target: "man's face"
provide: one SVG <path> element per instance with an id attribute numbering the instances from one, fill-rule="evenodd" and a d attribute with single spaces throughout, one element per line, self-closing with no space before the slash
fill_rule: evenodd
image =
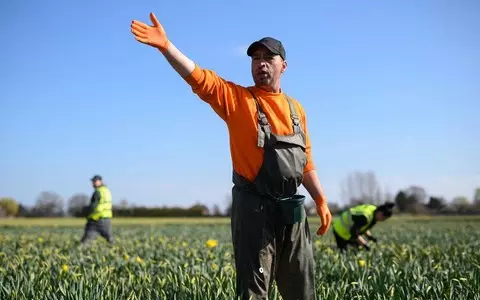
<path id="1" fill-rule="evenodd" d="M 383 212 L 379 211 L 376 214 L 376 220 L 379 221 L 383 221 L 387 219 L 387 218 Z"/>
<path id="2" fill-rule="evenodd" d="M 99 187 L 101 185 L 101 181 L 97 179 L 98 180 L 93 180 L 92 182 L 92 186 L 95 188 Z"/>
<path id="3" fill-rule="evenodd" d="M 286 70 L 287 64 L 281 57 L 270 52 L 267 48 L 263 47 L 258 47 L 252 55 L 251 72 L 256 86 L 263 87 L 272 86 L 278 83 L 280 79 L 282 73 Z"/>

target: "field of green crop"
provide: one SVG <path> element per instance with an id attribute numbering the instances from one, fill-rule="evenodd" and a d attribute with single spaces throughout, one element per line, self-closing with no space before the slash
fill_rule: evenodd
<path id="1" fill-rule="evenodd" d="M 116 245 L 110 246 L 99 238 L 88 248 L 79 248 L 76 244 L 83 232 L 83 220 L 67 220 L 1 220 L 0 227 L 0 299 L 209 299 L 234 299 L 234 289 L 235 275 L 228 219 L 198 220 L 115 220 L 114 227 Z M 369 252 L 342 255 L 333 249 L 333 236 L 314 237 L 318 299 L 480 299 L 480 218 L 397 218 L 375 226 L 374 231 L 380 242 Z M 268 299 L 282 299 L 275 287 Z M 319 222 L 314 222 L 311 227 L 313 232 Z"/>

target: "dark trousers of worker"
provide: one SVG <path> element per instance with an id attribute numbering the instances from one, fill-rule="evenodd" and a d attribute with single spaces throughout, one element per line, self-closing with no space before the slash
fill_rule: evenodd
<path id="1" fill-rule="evenodd" d="M 354 250 L 355 251 L 359 251 L 358 250 L 360 246 L 357 242 L 349 240 L 346 240 L 339 236 L 337 232 L 334 229 L 333 232 L 336 242 L 338 249 L 342 251 L 346 251 L 349 246 L 353 248 Z"/>
<path id="2" fill-rule="evenodd" d="M 305 300 L 316 299 L 315 289 L 315 265 L 309 226 L 307 219 L 299 223 L 293 224 L 283 224 L 282 219 L 282 214 L 278 205 L 273 201 L 256 195 L 238 186 L 234 186 L 232 192 L 232 206 L 231 225 L 236 271 L 236 287 L 237 299 L 266 299 L 274 279 L 284 300 Z"/>
<path id="3" fill-rule="evenodd" d="M 102 218 L 98 220 L 94 220 L 88 219 L 85 227 L 84 234 L 81 240 L 81 244 L 85 244 L 94 239 L 95 239 L 98 234 L 110 243 L 113 243 L 112 231 L 111 220 L 110 218 Z"/>

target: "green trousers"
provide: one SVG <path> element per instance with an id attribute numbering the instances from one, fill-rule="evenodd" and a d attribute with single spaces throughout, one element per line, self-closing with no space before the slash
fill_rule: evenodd
<path id="1" fill-rule="evenodd" d="M 315 289 L 315 265 L 309 226 L 307 219 L 302 222 L 291 225 L 283 224 L 282 215 L 278 204 L 271 200 L 256 195 L 235 185 L 232 191 L 232 206 L 231 225 L 236 271 L 236 289 L 237 299 L 266 299 L 274 279 L 284 300 L 306 300 L 316 299 Z"/>

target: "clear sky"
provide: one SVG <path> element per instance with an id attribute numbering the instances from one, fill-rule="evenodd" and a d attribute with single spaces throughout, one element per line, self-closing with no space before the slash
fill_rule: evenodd
<path id="1" fill-rule="evenodd" d="M 33 204 L 40 191 L 53 190 L 66 199 L 76 192 L 92 193 L 89 178 L 96 173 L 102 174 L 112 190 L 115 203 L 125 198 L 132 203 L 147 205 L 189 205 L 199 200 L 209 205 L 223 202 L 231 187 L 231 166 L 227 128 L 210 107 L 197 98 L 157 51 L 134 40 L 130 31 L 131 20 L 135 18 L 147 22 L 149 11 L 154 11 L 173 43 L 200 66 L 212 69 L 225 78 L 243 85 L 251 85 L 250 62 L 244 51 L 251 42 L 264 36 L 272 36 L 282 40 L 286 48 L 289 67 L 282 80 L 283 90 L 301 102 L 307 112 L 315 162 L 329 201 L 340 201 L 340 182 L 349 172 L 374 170 L 383 189 L 387 187 L 392 194 L 412 184 L 423 186 L 429 195 L 443 196 L 448 200 L 457 195 L 473 196 L 474 188 L 480 184 L 480 2 L 475 0 L 327 1 L 226 2 L 218 0 L 200 1 L 32 1 L 5 0 L 0 3 L 0 112 L 0 196 L 10 196 L 27 205 Z"/>

